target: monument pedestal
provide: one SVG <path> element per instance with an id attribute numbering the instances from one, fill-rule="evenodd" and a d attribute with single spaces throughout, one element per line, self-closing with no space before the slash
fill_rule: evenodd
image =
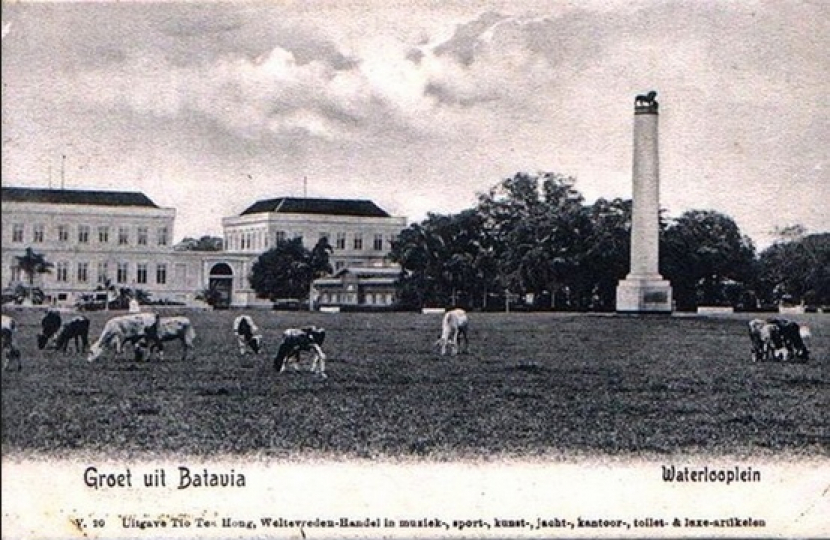
<path id="1" fill-rule="evenodd" d="M 619 312 L 642 313 L 672 313 L 672 289 L 669 281 L 665 280 L 659 275 L 649 276 L 638 276 L 630 275 L 620 281 L 617 288 L 616 309 Z"/>

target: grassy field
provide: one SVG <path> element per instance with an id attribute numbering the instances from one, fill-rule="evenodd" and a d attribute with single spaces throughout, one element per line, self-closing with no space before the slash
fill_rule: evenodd
<path id="1" fill-rule="evenodd" d="M 135 456 L 180 453 L 198 456 L 254 454 L 267 457 L 326 457 L 349 458 L 410 457 L 437 459 L 594 455 L 710 454 L 715 455 L 827 455 L 830 448 L 827 413 L 830 408 L 830 386 L 827 375 L 830 316 L 806 315 L 791 317 L 813 328 L 811 363 L 751 363 L 746 323 L 752 315 L 720 317 L 644 317 L 561 314 L 471 314 L 471 354 L 440 358 L 432 347 L 440 326 L 440 315 L 252 312 L 265 337 L 266 354 L 240 358 L 230 326 L 237 312 L 169 312 L 190 315 L 197 331 L 196 349 L 189 360 L 181 361 L 179 343 L 168 345 L 164 361 L 139 362 L 109 355 L 90 365 L 81 354 L 38 351 L 34 343 L 42 312 L 15 311 L 24 369 L 2 374 L 2 449 L 4 454 L 99 452 Z M 310 323 L 327 327 L 328 379 L 322 380 L 307 372 L 278 374 L 271 366 L 282 329 Z M 92 313 L 92 341 L 111 313 Z"/>

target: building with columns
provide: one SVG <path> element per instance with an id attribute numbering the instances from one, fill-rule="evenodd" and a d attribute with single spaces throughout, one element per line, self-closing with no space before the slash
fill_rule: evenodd
<path id="1" fill-rule="evenodd" d="M 0 200 L 2 220 L 2 286 L 6 288 L 26 283 L 26 277 L 18 266 L 18 259 L 29 247 L 54 265 L 51 272 L 36 275 L 34 285 L 43 290 L 50 304 L 70 306 L 108 281 L 117 288 L 140 289 L 150 293 L 152 300 L 198 305 L 197 294 L 210 287 L 219 291 L 222 306 L 270 306 L 270 302 L 257 298 L 248 281 L 251 266 L 260 254 L 274 246 L 279 239 L 302 236 L 307 247 L 311 247 L 325 234 L 333 246 L 332 264 L 338 269 L 348 266 L 390 266 L 386 259 L 391 240 L 406 226 L 405 218 L 392 217 L 370 201 L 283 198 L 257 202 L 238 216 L 223 219 L 225 251 L 215 252 L 177 251 L 172 246 L 176 209 L 160 207 L 141 192 L 47 189 L 3 187 Z"/>

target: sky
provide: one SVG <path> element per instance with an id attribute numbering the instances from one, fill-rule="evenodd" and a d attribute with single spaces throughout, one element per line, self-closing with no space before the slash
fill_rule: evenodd
<path id="1" fill-rule="evenodd" d="M 633 97 L 655 89 L 660 103 L 660 204 L 672 218 L 692 208 L 729 214 L 760 249 L 772 243 L 775 229 L 798 224 L 812 233 L 830 232 L 830 2 L 822 0 L 734 1 L 609 0 L 565 1 L 274 1 L 268 2 L 2 2 L 2 182 L 7 186 L 142 191 L 159 205 L 177 210 L 175 237 L 221 235 L 221 218 L 236 215 L 258 199 L 295 196 L 371 199 L 391 214 L 419 222 L 430 212 L 451 213 L 475 206 L 478 195 L 518 172 L 553 172 L 574 177 L 586 200 L 631 196 Z"/>

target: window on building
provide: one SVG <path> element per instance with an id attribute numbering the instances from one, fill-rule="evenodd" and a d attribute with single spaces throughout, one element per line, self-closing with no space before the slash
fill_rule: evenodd
<path id="1" fill-rule="evenodd" d="M 55 270 L 56 268 L 56 281 L 66 283 L 64 282 L 68 282 L 68 267 L 69 267 L 68 263 L 64 261 L 56 262 Z"/>
<path id="2" fill-rule="evenodd" d="M 275 245 L 286 240 L 286 235 L 287 237 L 286 231 L 281 230 L 275 232 L 274 237 L 275 241 Z"/>
<path id="3" fill-rule="evenodd" d="M 97 264 L 97 278 L 96 282 L 101 285 L 105 284 L 108 277 L 108 263 L 105 261 L 99 261 Z"/>
<path id="4" fill-rule="evenodd" d="M 147 263 L 137 263 L 136 268 L 136 282 L 140 284 L 147 284 Z"/>
<path id="5" fill-rule="evenodd" d="M 88 283 L 88 266 L 89 266 L 87 262 L 77 262 L 77 283 Z"/>
<path id="6" fill-rule="evenodd" d="M 373 248 L 375 251 L 379 251 L 383 250 L 384 244 L 383 234 L 375 234 L 374 237 L 373 244 Z"/>
<path id="7" fill-rule="evenodd" d="M 159 246 L 164 246 L 168 245 L 169 240 L 168 239 L 168 227 L 159 227 L 157 233 L 157 242 Z"/>
<path id="8" fill-rule="evenodd" d="M 42 224 L 35 224 L 33 227 L 33 243 L 43 243 L 45 235 L 45 226 Z"/>
<path id="9" fill-rule="evenodd" d="M 15 283 L 23 280 L 23 273 L 21 268 L 14 264 L 11 268 L 11 283 Z"/>
<path id="10" fill-rule="evenodd" d="M 362 250 L 363 248 L 363 238 L 362 234 L 358 233 L 354 235 L 353 242 L 353 249 L 356 250 Z"/>
<path id="11" fill-rule="evenodd" d="M 109 243 L 109 226 L 98 226 L 98 237 L 99 243 Z"/>
<path id="12" fill-rule="evenodd" d="M 21 243 L 24 241 L 24 225 L 19 223 L 15 223 L 12 227 L 12 242 Z"/>
<path id="13" fill-rule="evenodd" d="M 90 227 L 87 225 L 78 225 L 78 242 L 84 244 L 89 242 L 90 231 Z"/>
<path id="14" fill-rule="evenodd" d="M 336 261 L 335 264 L 335 269 L 336 271 L 341 269 L 344 268 L 345 264 L 344 261 Z"/>
<path id="15" fill-rule="evenodd" d="M 346 234 L 343 232 L 338 232 L 336 235 L 336 243 L 335 248 L 339 250 L 341 250 L 345 249 L 346 245 Z"/>
<path id="16" fill-rule="evenodd" d="M 164 263 L 159 263 L 156 268 L 156 284 L 166 284 L 167 278 L 167 265 Z"/>
<path id="17" fill-rule="evenodd" d="M 69 238 L 69 227 L 66 225 L 58 225 L 57 231 L 58 233 L 58 242 L 68 242 Z"/>
<path id="18" fill-rule="evenodd" d="M 146 246 L 148 242 L 148 227 L 137 227 L 137 245 Z"/>
<path id="19" fill-rule="evenodd" d="M 129 245 L 129 229 L 126 227 L 119 227 L 118 232 L 118 245 Z"/>
<path id="20" fill-rule="evenodd" d="M 124 262 L 120 262 L 117 264 L 116 279 L 117 283 L 124 284 L 128 282 L 128 263 Z"/>

